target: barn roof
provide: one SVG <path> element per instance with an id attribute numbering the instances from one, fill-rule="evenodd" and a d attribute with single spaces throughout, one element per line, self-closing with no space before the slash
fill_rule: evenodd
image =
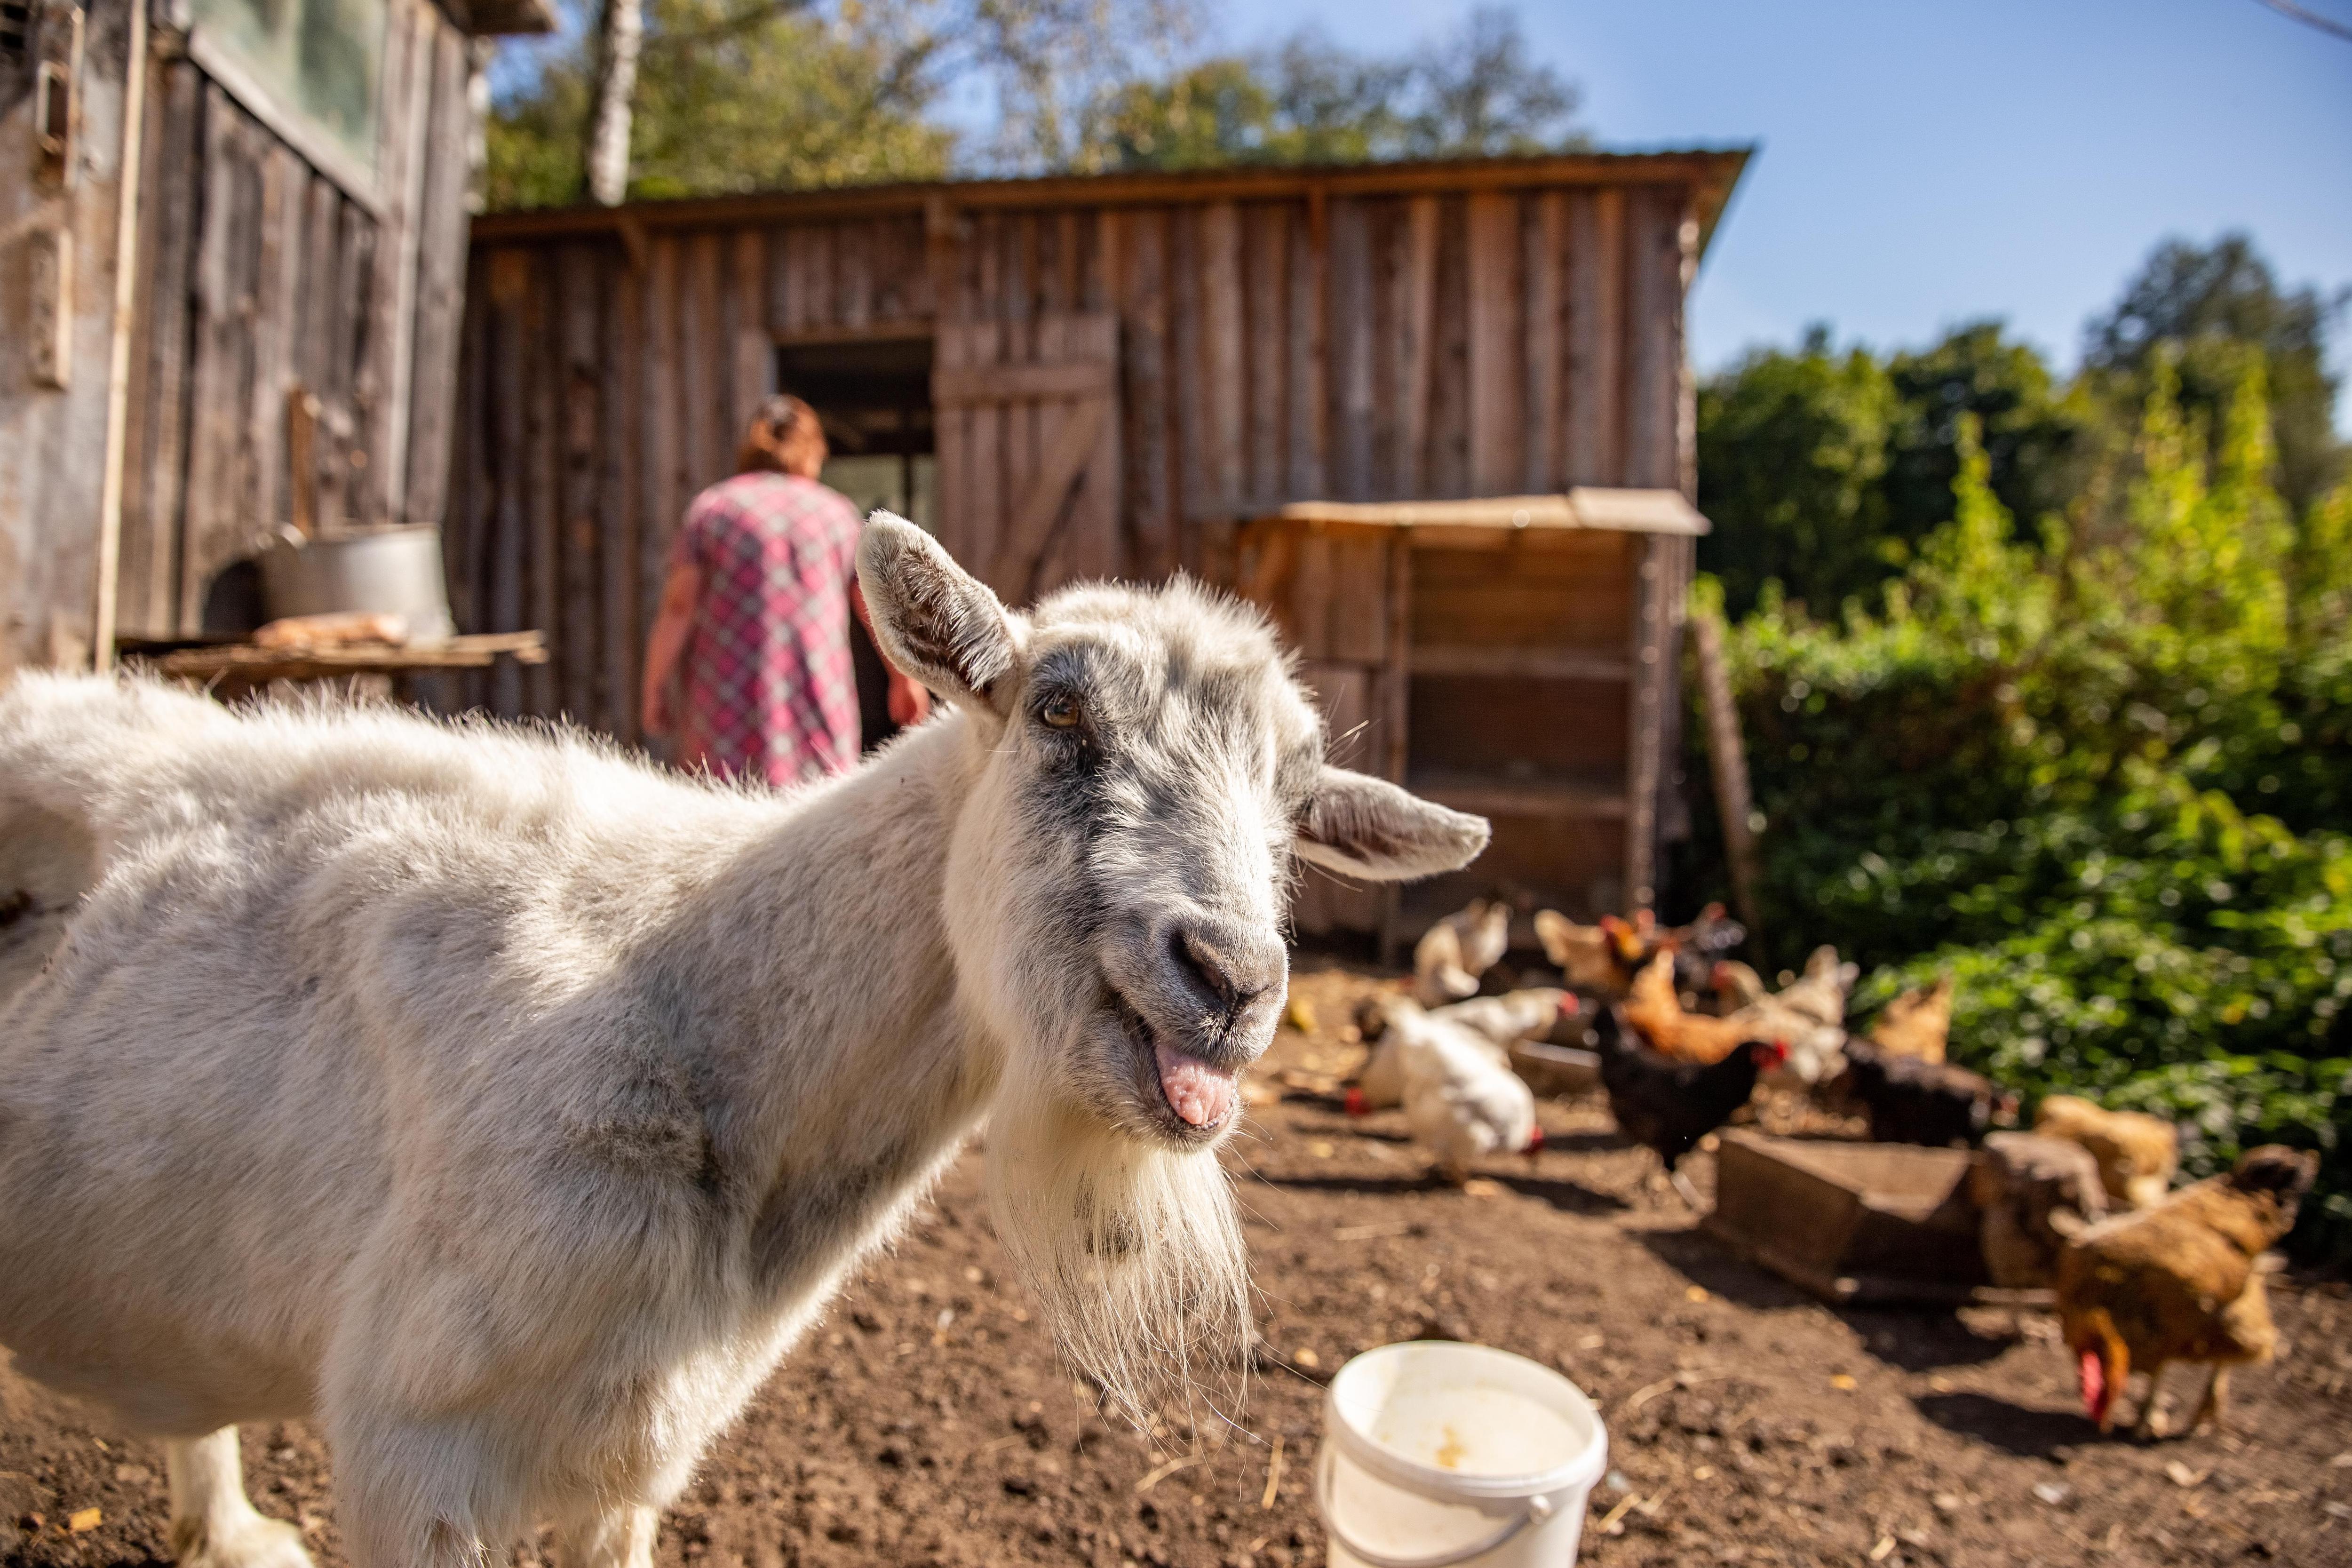
<path id="1" fill-rule="evenodd" d="M 1212 202 L 1432 194 L 1542 187 L 1687 184 L 1696 195 L 1701 255 L 1754 148 L 1739 146 L 1331 165 L 1236 166 L 1210 170 L 918 183 L 637 202 L 614 207 L 585 205 L 482 215 L 471 226 L 477 242 L 500 243 L 614 234 L 631 239 L 653 229 L 703 228 L 931 211 L 1185 205 Z"/>

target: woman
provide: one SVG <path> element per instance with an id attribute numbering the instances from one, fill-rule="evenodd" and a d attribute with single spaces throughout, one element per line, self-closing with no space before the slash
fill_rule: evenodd
<path id="1" fill-rule="evenodd" d="M 690 506 L 676 540 L 660 608 L 649 637 L 642 692 L 644 727 L 654 735 L 677 731 L 677 764 L 784 785 L 844 771 L 858 760 L 860 729 L 848 629 L 850 611 L 866 620 L 854 570 L 860 521 L 848 499 L 817 482 L 828 448 L 815 413 L 798 397 L 769 398 L 747 430 L 735 477 L 704 490 Z M 889 676 L 888 708 L 894 722 L 912 725 L 928 713 L 929 693 L 894 669 Z M 674 714 L 670 699 L 674 675 L 681 693 Z"/>

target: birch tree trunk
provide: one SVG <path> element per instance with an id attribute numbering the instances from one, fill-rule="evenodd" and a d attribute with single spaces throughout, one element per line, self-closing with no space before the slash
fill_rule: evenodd
<path id="1" fill-rule="evenodd" d="M 625 197 L 628 179 L 633 102 L 643 29 L 643 0 L 603 0 L 591 110 L 583 169 L 590 198 L 602 205 L 618 205 Z"/>

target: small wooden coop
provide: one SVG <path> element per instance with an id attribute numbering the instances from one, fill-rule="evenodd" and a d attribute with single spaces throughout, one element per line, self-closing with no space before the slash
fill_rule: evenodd
<path id="1" fill-rule="evenodd" d="M 1296 502 L 1240 530 L 1238 590 L 1273 614 L 1318 695 L 1341 761 L 1404 783 L 1425 797 L 1491 818 L 1496 836 L 1472 868 L 1401 890 L 1360 889 L 1310 875 L 1296 912 L 1301 930 L 1377 929 L 1387 938 L 1415 931 L 1474 896 L 1505 895 L 1586 913 L 1648 902 L 1667 739 L 1673 636 L 1688 544 L 1706 525 L 1678 490 L 1577 487 L 1566 494 L 1382 504 Z"/>
<path id="2" fill-rule="evenodd" d="M 730 473 L 739 431 L 760 400 L 779 389 L 804 395 L 826 420 L 837 489 L 908 514 L 1015 604 L 1082 577 L 1161 578 L 1179 570 L 1261 598 L 1285 622 L 1356 763 L 1496 816 L 1496 846 L 1471 874 L 1414 892 L 1408 914 L 1480 888 L 1519 889 L 1581 915 L 1647 901 L 1670 782 L 1680 616 L 1695 537 L 1694 413 L 1682 316 L 1688 283 L 1748 156 L 1737 149 L 970 183 L 769 195 L 491 216 L 476 220 L 445 536 L 453 609 L 467 632 L 549 631 L 550 662 L 476 682 L 471 697 L 504 712 L 561 714 L 635 739 L 638 664 L 677 521 L 698 489 Z M 1305 929 L 1379 930 L 1389 904 L 1310 879 Z"/>

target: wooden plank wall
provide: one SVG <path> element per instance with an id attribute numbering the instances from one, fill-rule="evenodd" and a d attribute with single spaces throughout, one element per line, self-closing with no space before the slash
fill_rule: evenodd
<path id="1" fill-rule="evenodd" d="M 324 526 L 440 521 L 457 422 L 451 395 L 464 310 L 473 59 L 465 35 L 426 0 L 394 0 L 387 35 L 379 193 L 366 204 L 341 191 L 185 58 L 160 60 L 149 73 L 134 347 L 118 595 L 118 630 L 128 637 L 174 637 L 201 632 L 218 576 L 275 526 L 305 515 Z M 311 428 L 306 462 L 289 408 L 299 401 Z"/>
<path id="2" fill-rule="evenodd" d="M 0 61 L 0 682 L 17 666 L 87 668 L 90 661 L 103 566 L 99 528 L 108 460 L 117 216 L 128 160 L 121 149 L 130 109 L 120 88 L 128 70 L 136 8 L 131 0 L 81 0 L 81 4 L 11 5 Z M 37 71 L 61 67 L 79 85 L 66 96 L 36 94 Z M 47 141 L 59 127 L 37 125 L 37 98 L 68 110 L 61 147 Z"/>
<path id="3" fill-rule="evenodd" d="M 1232 578 L 1233 520 L 1297 498 L 1393 499 L 1557 490 L 1579 484 L 1689 485 L 1690 407 L 1681 335 L 1682 296 L 1696 232 L 1685 186 L 1634 184 L 1231 200 L 956 210 L 952 194 L 910 196 L 905 211 L 758 220 L 708 229 L 658 226 L 626 211 L 603 234 L 480 238 L 475 247 L 447 522 L 452 597 L 465 630 L 545 629 L 555 658 L 530 678 L 474 684 L 463 696 L 503 712 L 559 713 L 636 739 L 635 670 L 672 532 L 692 494 L 730 472 L 733 438 L 772 373 L 774 343 L 927 334 L 941 321 L 1027 323 L 1068 312 L 1114 312 L 1119 324 L 1120 501 L 1117 553 L 1134 575 L 1155 579 L 1181 567 L 1220 582 Z M 1687 542 L 1675 541 L 1663 571 L 1686 573 Z"/>

